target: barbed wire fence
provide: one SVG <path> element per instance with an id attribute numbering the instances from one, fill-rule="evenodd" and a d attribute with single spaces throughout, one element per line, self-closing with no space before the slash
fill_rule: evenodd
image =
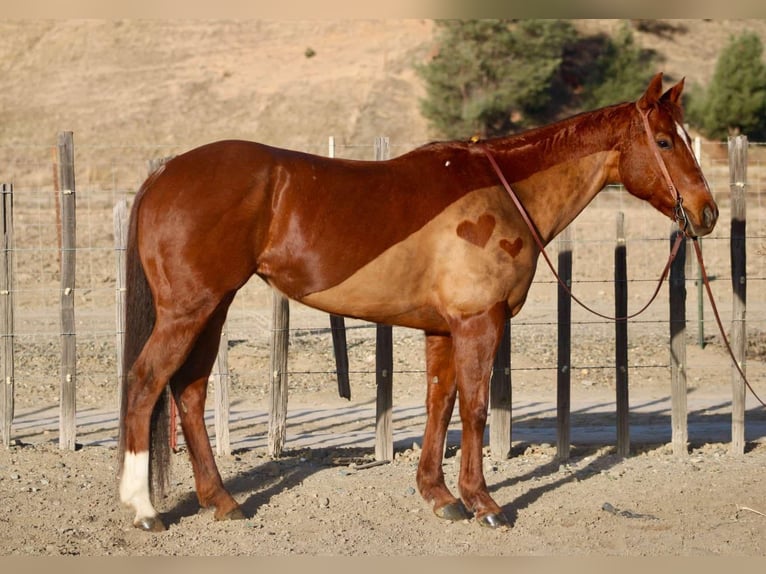
<path id="1" fill-rule="evenodd" d="M 13 196 L 13 229 L 9 284 L 13 313 L 12 332 L 0 333 L 4 341 L 12 340 L 12 370 L 8 371 L 9 355 L 2 356 L 6 377 L 0 413 L 6 413 L 2 439 L 9 444 L 13 409 L 39 409 L 62 401 L 62 338 L 66 336 L 61 322 L 62 270 L 62 192 L 56 143 L 33 145 L 0 145 L 0 182 L 6 184 L 4 194 Z M 149 161 L 183 152 L 183 146 L 76 146 L 76 275 L 73 296 L 76 337 L 76 409 L 118 409 L 118 349 L 121 328 L 117 309 L 120 250 L 115 247 L 114 207 L 121 202 L 128 205 L 149 171 Z M 618 213 L 624 216 L 624 243 L 627 253 L 628 311 L 647 301 L 667 257 L 671 224 L 647 205 L 618 188 L 604 190 L 570 227 L 573 292 L 607 314 L 614 309 L 614 251 L 617 240 Z M 215 374 L 227 377 L 230 403 L 239 404 L 266 398 L 271 392 L 270 344 L 272 332 L 270 290 L 255 278 L 242 289 L 231 308 L 226 327 L 228 368 Z M 511 370 L 514 389 L 535 389 L 555 397 L 557 371 L 557 283 L 541 264 L 523 312 L 512 321 Z M 291 303 L 288 373 L 291 393 L 314 392 L 338 385 L 329 316 Z M 698 147 L 701 164 L 721 209 L 720 223 L 712 235 L 702 240 L 708 271 L 714 277 L 713 290 L 726 325 L 732 321 L 732 297 L 730 267 L 730 188 L 727 143 L 703 143 Z M 614 323 L 595 318 L 574 305 L 571 319 L 572 341 L 571 371 L 573 391 L 593 385 L 615 385 Z M 669 378 L 667 288 L 646 314 L 628 323 L 630 383 Z M 749 143 L 747 183 L 747 279 L 753 293 L 762 292 L 764 278 L 766 162 L 765 144 Z M 376 326 L 359 321 L 346 321 L 351 391 L 376 389 L 375 350 Z M 708 303 L 704 300 L 694 262 L 686 260 L 688 343 L 699 347 L 720 345 Z M 407 329 L 393 328 L 393 402 L 415 398 L 397 394 L 397 382 L 419 382 L 425 378 L 424 354 L 403 351 L 423 344 L 420 333 Z M 766 353 L 764 298 L 756 295 L 748 301 L 748 358 L 760 361 Z M 702 380 L 719 380 L 728 385 L 730 366 L 720 354 L 703 354 L 696 363 L 685 366 L 690 386 Z M 342 144 L 334 143 L 336 157 L 375 158 L 374 144 Z M 421 143 L 392 142 L 389 153 L 393 158 Z M 561 245 L 555 240 L 549 248 L 555 262 Z M 328 154 L 323 142 L 310 152 Z M 78 428 L 78 437 L 87 436 L 89 429 Z M 74 448 L 74 440 L 67 440 L 66 448 Z M 218 451 L 228 450 L 224 439 Z"/>

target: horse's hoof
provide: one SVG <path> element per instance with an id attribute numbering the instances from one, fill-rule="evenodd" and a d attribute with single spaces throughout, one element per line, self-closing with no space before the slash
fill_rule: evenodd
<path id="1" fill-rule="evenodd" d="M 469 519 L 470 515 L 461 500 L 457 501 L 446 505 L 434 510 L 434 513 L 440 518 L 452 521 L 459 521 Z"/>
<path id="2" fill-rule="evenodd" d="M 165 526 L 161 519 L 157 516 L 153 517 L 146 517 L 138 519 L 134 524 L 135 527 L 148 532 L 161 532 L 166 530 Z"/>
<path id="3" fill-rule="evenodd" d="M 502 511 L 498 513 L 488 514 L 482 516 L 477 519 L 480 525 L 486 527 L 494 529 L 501 528 L 505 527 L 506 528 L 510 527 L 510 523 Z"/>
<path id="4" fill-rule="evenodd" d="M 245 516 L 240 507 L 235 507 L 233 509 L 219 517 L 218 515 L 214 518 L 221 521 L 226 520 L 238 520 L 245 519 Z"/>

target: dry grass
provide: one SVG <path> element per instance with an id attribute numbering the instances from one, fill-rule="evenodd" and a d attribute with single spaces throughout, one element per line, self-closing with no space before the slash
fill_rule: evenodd
<path id="1" fill-rule="evenodd" d="M 73 130 L 79 158 L 106 165 L 127 160 L 147 161 L 147 157 L 136 157 L 135 148 L 155 147 L 152 158 L 218 139 L 236 137 L 325 154 L 327 137 L 333 134 L 341 144 L 367 145 L 376 135 L 386 135 L 399 147 L 394 154 L 432 138 L 417 106 L 424 89 L 412 66 L 426 61 L 433 49 L 433 22 L 425 20 L 336 21 L 68 21 L 0 21 L 0 71 L 6 80 L 0 93 L 0 145 L 54 144 L 57 131 Z M 732 34 L 748 28 L 766 36 L 766 21 L 726 21 L 678 20 L 665 27 L 662 36 L 636 30 L 636 42 L 659 53 L 659 67 L 673 80 L 686 76 L 688 83 L 706 84 L 711 77 L 717 53 Z M 593 34 L 616 29 L 619 20 L 589 20 L 575 22 L 584 33 Z M 358 152 L 368 158 L 368 149 Z"/>

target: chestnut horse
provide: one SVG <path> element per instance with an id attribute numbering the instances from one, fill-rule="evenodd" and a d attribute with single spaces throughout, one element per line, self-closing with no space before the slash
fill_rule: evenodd
<path id="1" fill-rule="evenodd" d="M 428 144 L 386 162 L 331 159 L 243 141 L 220 141 L 177 156 L 148 177 L 136 197 L 130 219 L 127 259 L 127 311 L 122 410 L 120 418 L 120 500 L 135 511 L 134 526 L 154 532 L 166 528 L 151 501 L 162 485 L 168 454 L 166 407 L 168 386 L 177 405 L 194 474 L 199 504 L 215 508 L 215 519 L 243 518 L 242 510 L 221 481 L 203 421 L 207 385 L 227 311 L 236 293 L 254 273 L 287 297 L 325 312 L 424 330 L 427 365 L 427 418 L 417 476 L 418 490 L 439 517 L 456 521 L 473 515 L 481 524 L 493 527 L 509 524 L 500 507 L 489 495 L 482 470 L 482 446 L 488 407 L 488 380 L 506 318 L 520 312 L 532 281 L 541 247 L 567 226 L 607 183 L 619 183 L 672 219 L 680 219 L 688 236 L 702 236 L 713 230 L 719 212 L 682 126 L 681 82 L 662 93 L 662 74 L 656 75 L 640 99 L 599 109 L 521 134 L 478 142 L 454 141 Z M 446 487 L 441 464 L 446 433 L 457 395 L 462 426 L 459 499 Z M 530 228 L 500 180 L 504 175 L 531 219 Z"/>

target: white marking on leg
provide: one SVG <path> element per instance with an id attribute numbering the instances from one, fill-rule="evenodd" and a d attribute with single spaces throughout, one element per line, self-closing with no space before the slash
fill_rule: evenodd
<path id="1" fill-rule="evenodd" d="M 156 517 L 157 513 L 150 500 L 149 485 L 149 453 L 145 451 L 137 453 L 126 452 L 123 465 L 123 469 L 120 484 L 120 498 L 122 503 L 133 508 L 136 512 L 135 525 L 143 518 L 151 518 Z"/>

